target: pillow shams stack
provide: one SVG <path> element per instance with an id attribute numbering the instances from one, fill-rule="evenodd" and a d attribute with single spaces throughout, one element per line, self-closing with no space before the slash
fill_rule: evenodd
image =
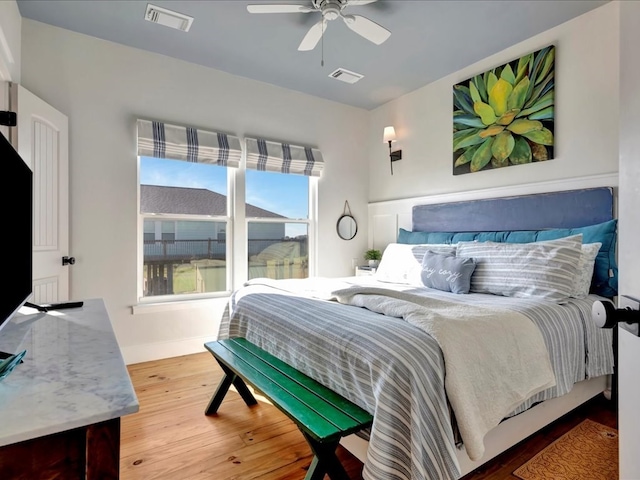
<path id="1" fill-rule="evenodd" d="M 375 279 L 385 282 L 404 284 L 422 287 L 423 284 L 421 280 L 422 262 L 425 254 L 428 250 L 437 253 L 455 256 L 456 246 L 449 244 L 426 244 L 416 245 L 392 243 L 387 246 L 384 251 L 379 265 L 375 274 Z"/>
<path id="2" fill-rule="evenodd" d="M 574 292 L 574 285 L 582 252 L 582 235 L 575 235 L 555 240 L 529 243 L 459 242 L 455 254 L 460 257 L 472 257 L 476 262 L 476 267 L 471 279 L 470 292 L 487 293 L 498 295 L 523 298 L 532 297 L 541 298 L 558 303 L 566 301 Z"/>
<path id="3" fill-rule="evenodd" d="M 582 234 L 584 244 L 602 243 L 596 258 L 589 292 L 610 298 L 617 295 L 618 281 L 616 257 L 617 219 L 613 219 L 602 223 L 574 228 L 551 229 L 522 231 L 466 232 L 411 232 L 400 228 L 398 236 L 398 243 L 409 244 L 456 244 L 463 241 L 475 241 L 484 242 L 488 241 L 510 243 L 526 243 L 552 240 Z"/>

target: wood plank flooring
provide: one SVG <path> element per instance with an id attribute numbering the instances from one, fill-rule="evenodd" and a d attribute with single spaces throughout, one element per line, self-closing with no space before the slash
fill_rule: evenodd
<path id="1" fill-rule="evenodd" d="M 253 407 L 247 407 L 236 392 L 230 391 L 215 416 L 205 416 L 204 411 L 222 376 L 222 371 L 208 352 L 131 365 L 128 368 L 140 405 L 140 412 L 122 417 L 121 436 L 121 480 L 247 480 L 251 479 L 272 480 L 303 480 L 312 457 L 310 449 L 295 425 L 277 409 L 258 396 L 259 404 Z M 586 418 L 617 428 L 617 416 L 607 400 L 600 396 L 549 426 L 476 471 L 466 476 L 462 480 L 500 479 L 515 479 L 511 472 L 549 444 Z M 338 455 L 352 480 L 361 480 L 362 464 L 347 451 L 339 446 Z"/>

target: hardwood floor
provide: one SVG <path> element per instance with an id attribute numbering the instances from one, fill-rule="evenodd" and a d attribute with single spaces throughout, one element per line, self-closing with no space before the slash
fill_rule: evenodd
<path id="1" fill-rule="evenodd" d="M 132 365 L 128 368 L 140 405 L 140 412 L 122 418 L 121 435 L 121 480 L 240 480 L 251 479 L 274 480 L 303 480 L 312 457 L 310 449 L 293 423 L 277 409 L 258 396 L 259 404 L 251 408 L 246 406 L 237 393 L 230 391 L 215 416 L 205 416 L 204 411 L 223 374 L 209 352 Z M 559 420 L 495 459 L 480 469 L 465 476 L 462 480 L 499 479 L 515 479 L 511 472 L 549 444 L 586 418 L 617 428 L 617 416 L 607 400 L 600 396 Z M 347 451 L 339 446 L 338 455 L 352 480 L 361 480 L 362 464 Z"/>

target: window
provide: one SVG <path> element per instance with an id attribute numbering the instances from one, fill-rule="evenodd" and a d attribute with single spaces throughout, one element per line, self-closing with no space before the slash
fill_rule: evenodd
<path id="1" fill-rule="evenodd" d="M 143 220 L 143 296 L 182 295 L 229 291 L 227 269 L 227 249 L 225 233 L 229 227 L 227 185 L 227 168 L 218 166 L 140 156 L 140 214 Z"/>
<path id="2" fill-rule="evenodd" d="M 230 224 L 228 189 L 229 167 L 239 167 L 241 150 L 238 138 L 224 134 L 138 119 L 139 196 L 142 246 L 140 284 L 140 297 L 187 296 L 229 291 L 231 286 L 228 260 L 231 251 L 226 239 Z"/>
<path id="3" fill-rule="evenodd" d="M 310 241 L 313 225 L 310 216 L 310 192 L 316 190 L 311 188 L 312 177 L 319 177 L 323 166 L 322 157 L 319 150 L 259 139 L 246 138 L 246 187 L 247 203 L 246 208 L 248 244 L 248 278 L 265 277 L 276 279 L 305 278 L 309 276 L 309 254 L 311 249 Z"/>
<path id="4" fill-rule="evenodd" d="M 307 278 L 309 274 L 309 177 L 301 175 L 290 175 L 281 173 L 252 170 L 246 170 L 246 198 L 245 215 L 247 219 L 248 255 L 248 279 L 264 277 L 276 279 L 287 278 Z"/>
<path id="5" fill-rule="evenodd" d="M 235 175 L 240 166 L 241 149 L 239 139 L 229 135 L 138 119 L 138 137 L 140 222 L 139 297 L 143 299 L 170 300 L 226 293 L 246 280 L 259 277 L 280 278 L 305 278 L 309 276 L 313 248 L 314 216 L 318 179 L 323 165 L 320 151 L 313 149 L 257 139 L 246 139 L 246 175 Z M 236 179 L 244 179 L 246 185 L 236 185 Z M 235 212 L 247 222 L 237 222 Z"/>

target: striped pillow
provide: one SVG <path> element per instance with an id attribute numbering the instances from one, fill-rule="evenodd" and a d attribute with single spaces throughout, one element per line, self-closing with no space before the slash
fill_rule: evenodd
<path id="1" fill-rule="evenodd" d="M 602 243 L 597 241 L 596 243 L 586 244 L 582 244 L 582 253 L 580 262 L 578 268 L 571 297 L 578 298 L 585 298 L 588 296 L 592 281 L 594 272 L 595 262 Z"/>
<path id="2" fill-rule="evenodd" d="M 475 258 L 477 265 L 471 279 L 470 292 L 525 298 L 530 297 L 541 298 L 558 303 L 566 301 L 573 292 L 575 280 L 582 252 L 582 234 L 554 240 L 527 243 L 465 242 L 459 242 L 456 251 L 457 256 Z"/>

